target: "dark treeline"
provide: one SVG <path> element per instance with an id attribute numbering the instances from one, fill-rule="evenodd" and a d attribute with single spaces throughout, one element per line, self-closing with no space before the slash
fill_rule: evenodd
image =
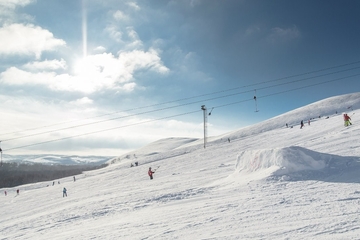
<path id="1" fill-rule="evenodd" d="M 33 164 L 25 164 L 4 162 L 0 168 L 0 188 L 8 187 L 12 187 L 25 184 L 46 181 L 52 181 L 61 178 L 75 175 L 80 174 L 84 171 L 87 171 L 101 168 L 107 166 L 104 164 L 99 166 L 89 165 L 55 165 Z"/>

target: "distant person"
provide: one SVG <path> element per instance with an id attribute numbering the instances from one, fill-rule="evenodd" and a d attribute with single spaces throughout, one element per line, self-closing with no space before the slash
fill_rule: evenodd
<path id="1" fill-rule="evenodd" d="M 151 181 L 153 179 L 153 175 L 155 172 L 156 171 L 152 171 L 151 168 L 152 167 L 149 167 L 148 174 L 150 178 Z"/>
<path id="2" fill-rule="evenodd" d="M 4 191 L 5 195 L 6 197 L 7 195 L 7 191 Z"/>
<path id="3" fill-rule="evenodd" d="M 301 125 L 300 129 L 302 129 L 304 126 L 303 120 L 301 121 Z"/>
<path id="4" fill-rule="evenodd" d="M 55 181 L 54 180 L 52 185 L 54 186 L 55 185 Z"/>
<path id="5" fill-rule="evenodd" d="M 351 120 L 350 116 L 349 116 L 346 114 L 342 115 L 344 116 L 344 126 L 348 126 L 353 124 L 349 121 Z"/>
<path id="6" fill-rule="evenodd" d="M 75 176 L 74 175 L 73 177 L 74 183 L 76 180 Z"/>
<path id="7" fill-rule="evenodd" d="M 230 138 L 228 138 L 228 142 L 230 143 Z"/>
<path id="8" fill-rule="evenodd" d="M 19 195 L 19 189 L 17 189 L 17 195 Z"/>
<path id="9" fill-rule="evenodd" d="M 67 198 L 67 190 L 64 186 L 63 191 L 63 197 L 65 197 L 66 196 Z"/>
<path id="10" fill-rule="evenodd" d="M 288 123 L 286 123 L 286 127 L 288 128 Z"/>
<path id="11" fill-rule="evenodd" d="M 310 118 L 308 121 L 308 125 L 310 126 Z"/>

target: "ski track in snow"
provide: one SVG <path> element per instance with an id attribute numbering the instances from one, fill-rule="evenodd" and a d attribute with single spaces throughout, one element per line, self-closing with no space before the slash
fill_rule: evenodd
<path id="1" fill-rule="evenodd" d="M 20 195 L 16 196 L 16 188 L 1 189 L 1 195 L 5 189 L 9 196 L 0 196 L 0 239 L 199 239 L 359 239 L 360 233 L 359 217 L 360 189 L 360 143 L 359 139 L 360 125 L 360 93 L 321 101 L 285 114 L 280 118 L 289 119 L 306 120 L 311 109 L 318 109 L 313 115 L 330 115 L 313 121 L 302 129 L 297 124 L 292 128 L 285 128 L 285 122 L 278 123 L 278 117 L 248 128 L 210 139 L 205 150 L 202 142 L 194 139 L 171 139 L 161 140 L 139 150 L 117 158 L 113 165 L 78 175 L 76 183 L 70 178 L 60 179 L 61 184 L 49 185 L 45 182 L 19 186 Z M 349 101 L 353 105 L 352 126 L 344 128 L 340 109 L 346 109 Z M 147 173 L 148 166 L 159 167 L 154 175 L 154 180 L 149 180 Z M 62 187 L 68 188 L 68 197 L 62 197 Z M 139 162 L 140 166 L 130 168 L 130 163 Z M 334 105 L 336 99 L 344 105 Z M 340 113 L 332 115 L 334 108 Z M 226 142 L 229 135 L 231 142 Z"/>

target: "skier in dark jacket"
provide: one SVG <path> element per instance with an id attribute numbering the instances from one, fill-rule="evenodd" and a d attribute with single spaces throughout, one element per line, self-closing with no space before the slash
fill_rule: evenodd
<path id="1" fill-rule="evenodd" d="M 152 167 L 149 167 L 148 174 L 150 178 L 151 181 L 153 179 L 153 175 L 155 172 L 156 171 L 152 171 L 151 168 Z"/>
<path id="2" fill-rule="evenodd" d="M 63 191 L 63 197 L 65 197 L 66 196 L 67 198 L 67 190 L 64 186 Z"/>
<path id="3" fill-rule="evenodd" d="M 301 121 L 301 125 L 300 129 L 302 129 L 304 126 L 303 120 Z"/>

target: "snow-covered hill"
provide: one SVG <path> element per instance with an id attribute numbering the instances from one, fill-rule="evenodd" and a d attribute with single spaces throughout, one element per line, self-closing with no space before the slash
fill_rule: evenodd
<path id="1" fill-rule="evenodd" d="M 15 194 L 17 188 L 3 189 L 9 195 L 0 197 L 0 239 L 358 239 L 360 235 L 359 221 L 360 175 L 360 92 L 326 99 L 289 112 L 263 122 L 219 136 L 210 137 L 205 149 L 201 139 L 170 138 L 161 140 L 125 155 L 113 159 L 108 167 L 78 175 L 75 182 L 70 178 L 59 179 L 60 183 L 46 188 L 48 183 L 37 183 L 19 187 L 20 195 Z M 353 125 L 344 128 L 342 115 L 346 111 L 352 118 Z M 155 170 L 154 179 L 150 181 L 147 172 L 149 167 Z M 62 197 L 62 190 L 66 186 L 69 197 Z M 300 129 L 300 120 L 305 120 L 305 127 Z M 140 164 L 136 167 L 129 167 L 135 160 Z M 286 122 L 292 127 L 285 127 Z M 310 125 L 306 122 L 311 119 Z"/>
<path id="2" fill-rule="evenodd" d="M 100 165 L 106 163 L 112 157 L 100 156 L 78 156 L 74 155 L 70 156 L 64 155 L 27 155 L 11 155 L 3 154 L 3 161 L 8 162 L 13 162 L 29 164 L 36 163 L 50 165 Z"/>

